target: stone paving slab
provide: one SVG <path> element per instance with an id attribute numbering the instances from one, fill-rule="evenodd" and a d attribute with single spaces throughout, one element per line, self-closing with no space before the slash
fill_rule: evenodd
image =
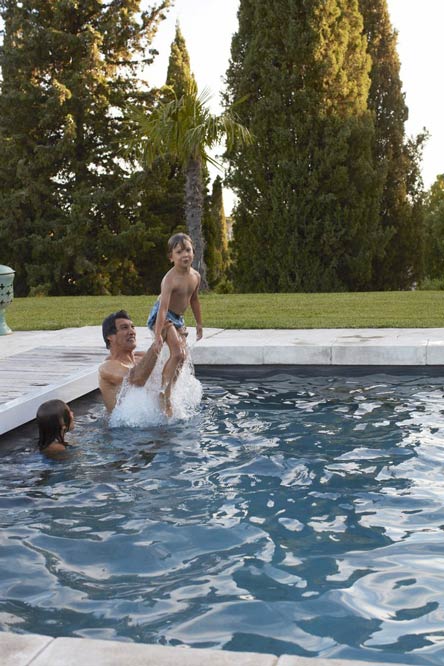
<path id="1" fill-rule="evenodd" d="M 47 400 L 57 398 L 68 402 L 97 389 L 97 368 L 106 356 L 106 351 L 96 347 L 84 347 L 64 346 L 58 347 L 57 346 L 39 347 L 25 351 L 0 360 L 0 435 L 34 419 L 37 410 L 41 403 Z"/>
<path id="2" fill-rule="evenodd" d="M 444 329 L 352 329 L 276 330 L 223 330 L 196 344 L 193 350 L 193 359 L 196 365 L 222 365 L 226 364 L 251 365 L 271 364 L 318 365 L 386 365 L 399 366 L 444 365 Z"/>
<path id="3" fill-rule="evenodd" d="M 435 328 L 423 329 L 354 329 L 242 330 L 204 329 L 204 338 L 196 344 L 194 328 L 190 328 L 189 340 L 194 362 L 199 365 L 223 365 L 228 363 L 236 365 L 268 364 L 353 365 L 357 363 L 361 365 L 444 365 L 444 329 Z M 104 348 L 100 326 L 89 326 L 55 331 L 26 331 L 0 337 L 0 359 L 39 347 L 64 346 Z M 144 327 L 137 327 L 138 349 L 146 349 L 151 343 L 153 334 Z"/>
<path id="4" fill-rule="evenodd" d="M 0 657 L 2 666 L 79 666 L 123 666 L 190 666 L 387 666 L 381 663 L 339 659 L 312 658 L 284 655 L 280 657 L 269 654 L 175 647 L 76 638 L 55 638 L 31 634 L 18 634 L 0 631 Z M 399 663 L 392 666 L 406 666 Z"/>
<path id="5" fill-rule="evenodd" d="M 50 643 L 54 641 L 53 637 L 30 634 L 18 634 L 6 632 L 0 632 L 0 660 L 1 666 L 26 666 L 46 648 Z"/>

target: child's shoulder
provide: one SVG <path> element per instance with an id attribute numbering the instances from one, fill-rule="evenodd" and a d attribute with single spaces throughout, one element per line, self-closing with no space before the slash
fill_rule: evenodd
<path id="1" fill-rule="evenodd" d="M 200 273 L 195 269 L 191 267 L 190 272 L 192 277 L 198 281 L 200 282 Z"/>
<path id="2" fill-rule="evenodd" d="M 167 271 L 163 277 L 161 281 L 161 289 L 173 279 L 174 279 L 174 267 Z"/>

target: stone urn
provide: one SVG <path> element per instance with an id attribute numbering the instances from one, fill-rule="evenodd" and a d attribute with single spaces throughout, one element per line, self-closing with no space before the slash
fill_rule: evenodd
<path id="1" fill-rule="evenodd" d="M 13 283 L 15 272 L 12 268 L 4 265 L 0 265 L 0 335 L 10 334 L 12 332 L 5 320 L 5 310 L 13 300 Z"/>

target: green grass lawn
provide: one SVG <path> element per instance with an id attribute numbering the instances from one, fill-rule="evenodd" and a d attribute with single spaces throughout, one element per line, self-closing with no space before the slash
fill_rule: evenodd
<path id="1" fill-rule="evenodd" d="M 201 296 L 204 327 L 236 329 L 287 328 L 330 328 L 433 327 L 444 327 L 444 291 L 410 291 L 406 292 L 378 292 L 327 294 L 235 294 L 226 295 L 210 294 Z M 102 319 L 111 312 L 120 309 L 127 309 L 136 325 L 145 325 L 148 312 L 156 296 L 79 296 L 75 297 L 50 297 L 16 298 L 6 313 L 7 324 L 14 330 L 41 330 L 101 324 Z M 192 313 L 188 310 L 186 320 L 188 325 L 194 325 Z"/>

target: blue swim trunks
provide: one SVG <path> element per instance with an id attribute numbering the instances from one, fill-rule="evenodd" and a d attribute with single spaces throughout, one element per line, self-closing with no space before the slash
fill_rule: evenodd
<path id="1" fill-rule="evenodd" d="M 172 323 L 178 329 L 184 328 L 185 324 L 184 317 L 175 313 L 171 310 L 167 310 L 166 319 Z M 147 326 L 153 331 L 155 324 L 160 305 L 160 300 L 157 300 L 153 306 L 150 312 L 147 322 Z"/>

